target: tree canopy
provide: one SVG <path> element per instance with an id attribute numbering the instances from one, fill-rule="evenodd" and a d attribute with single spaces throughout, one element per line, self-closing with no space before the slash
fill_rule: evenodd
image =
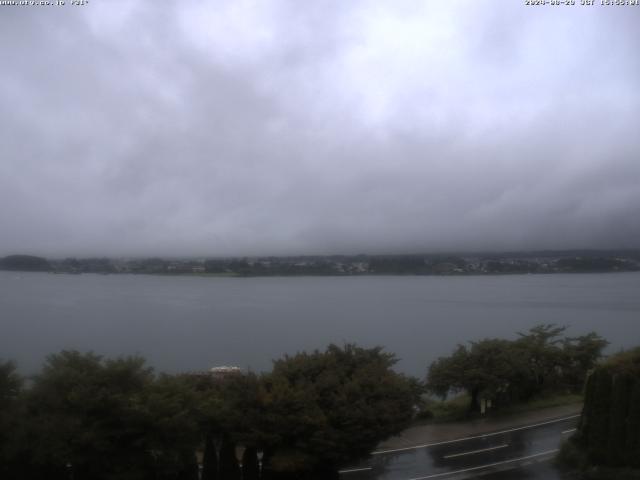
<path id="1" fill-rule="evenodd" d="M 273 372 L 265 378 L 265 409 L 271 413 L 267 419 L 267 430 L 279 432 L 278 436 L 272 439 L 272 447 L 275 452 L 274 461 L 285 467 L 288 461 L 293 465 L 297 461 L 311 468 L 321 464 L 335 467 L 341 462 L 368 454 L 381 440 L 399 432 L 409 425 L 419 393 L 415 382 L 393 371 L 391 367 L 396 363 L 395 356 L 379 348 L 365 349 L 352 345 L 341 347 L 330 345 L 324 352 L 302 353 L 292 356 L 286 356 L 274 363 Z"/>
<path id="2" fill-rule="evenodd" d="M 613 356 L 594 370 L 589 376 L 586 384 L 584 409 L 576 433 L 563 448 L 565 460 L 569 460 L 581 467 L 607 467 L 615 470 L 604 470 L 601 478 L 623 478 L 616 469 L 624 469 L 629 478 L 635 478 L 631 471 L 625 469 L 633 468 L 636 476 L 640 470 L 640 347 Z"/>
<path id="3" fill-rule="evenodd" d="M 96 354 L 64 351 L 50 356 L 26 389 L 12 362 L 0 363 L 0 473 L 3 479 L 36 479 L 147 480 L 195 480 L 198 476 L 197 455 L 203 463 L 202 475 L 205 480 L 240 478 L 235 446 L 246 447 L 243 458 L 243 479 L 256 479 L 258 470 L 257 451 L 264 450 L 264 470 L 273 478 L 312 475 L 330 478 L 342 462 L 367 454 L 380 441 L 406 427 L 411 420 L 418 393 L 417 382 L 392 371 L 395 357 L 379 348 L 366 349 L 351 345 L 340 346 L 331 345 L 326 350 L 287 356 L 275 361 L 272 372 L 259 375 L 248 372 L 217 376 L 202 374 L 156 375 L 141 357 L 104 358 Z"/>
<path id="4" fill-rule="evenodd" d="M 194 453 L 198 440 L 197 432 L 188 410 L 189 393 L 169 378 L 156 378 L 140 356 L 106 359 L 92 353 L 81 353 L 74 351 L 63 351 L 49 356 L 40 373 L 33 380 L 33 385 L 22 394 L 20 421 L 13 424 L 13 465 L 5 478 L 66 478 L 72 475 L 76 479 L 175 478 L 184 467 L 183 453 Z"/>
<path id="5" fill-rule="evenodd" d="M 427 376 L 427 387 L 430 392 L 443 397 L 451 393 L 466 392 L 470 397 L 470 411 L 480 410 L 480 399 L 491 400 L 494 405 L 501 405 L 529 399 L 533 396 L 548 391 L 581 391 L 588 371 L 594 367 L 607 343 L 603 338 L 593 332 L 577 337 L 562 337 L 567 328 L 549 324 L 535 326 L 515 340 L 495 339 L 486 339 L 458 346 L 450 356 L 439 358 L 430 365 Z"/>

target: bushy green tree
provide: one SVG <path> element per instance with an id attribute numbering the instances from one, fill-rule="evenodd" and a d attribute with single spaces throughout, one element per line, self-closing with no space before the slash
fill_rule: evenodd
<path id="1" fill-rule="evenodd" d="M 0 440 L 12 439 L 0 443 L 2 459 L 0 470 L 3 480 L 23 479 L 128 480 L 195 480 L 198 474 L 196 453 L 204 448 L 202 477 L 208 480 L 239 478 L 235 446 L 246 445 L 243 459 L 245 480 L 257 478 L 257 449 L 264 449 L 264 478 L 300 478 L 312 471 L 319 478 L 332 478 L 341 463 L 367 453 L 381 440 L 400 431 L 409 424 L 419 392 L 418 382 L 393 372 L 394 356 L 379 348 L 365 349 L 352 345 L 341 347 L 332 345 L 322 352 L 303 353 L 277 360 L 271 373 L 258 376 L 251 373 L 226 375 L 221 378 L 207 375 L 155 375 L 140 357 L 106 359 L 95 354 L 66 351 L 49 356 L 30 387 L 23 391 L 12 363 L 0 364 Z M 220 458 L 215 458 L 214 437 L 223 438 Z"/>
<path id="2" fill-rule="evenodd" d="M 16 373 L 16 365 L 10 361 L 0 361 L 0 478 L 10 478 L 19 466 L 20 462 L 17 456 L 16 448 L 20 446 L 15 444 L 20 440 L 17 437 L 21 435 L 20 428 L 20 397 L 22 389 L 23 379 Z"/>
<path id="3" fill-rule="evenodd" d="M 562 346 L 562 370 L 561 374 L 563 383 L 570 389 L 574 391 L 581 391 L 584 385 L 587 373 L 595 367 L 598 361 L 602 356 L 602 351 L 610 343 L 593 331 L 582 336 L 563 339 Z"/>
<path id="4" fill-rule="evenodd" d="M 640 467 L 640 348 L 632 350 L 612 357 L 595 369 L 588 379 L 585 394 L 585 404 L 577 432 L 573 442 L 586 453 L 590 465 L 614 467 Z"/>
<path id="5" fill-rule="evenodd" d="M 523 385 L 528 396 L 538 393 L 547 387 L 553 388 L 553 384 L 558 378 L 558 369 L 563 365 L 564 357 L 561 345 L 563 340 L 561 336 L 565 331 L 566 327 L 559 327 L 553 324 L 542 324 L 533 327 L 526 333 L 517 333 L 521 337 L 516 343 L 520 353 L 526 360 L 528 370 L 527 381 L 528 385 Z"/>
<path id="6" fill-rule="evenodd" d="M 111 478 L 118 472 L 129 472 L 143 468 L 146 457 L 145 446 L 142 441 L 144 433 L 137 408 L 143 389 L 153 381 L 151 371 L 144 366 L 144 360 L 136 357 L 105 361 L 100 357 L 91 353 L 83 354 L 72 351 L 65 351 L 49 357 L 42 371 L 36 378 L 27 398 L 27 404 L 33 455 L 32 464 L 46 470 L 55 470 L 68 464 L 78 478 Z"/>
<path id="7" fill-rule="evenodd" d="M 143 442 L 145 451 L 152 454 L 154 475 L 159 478 L 187 477 L 198 470 L 193 456 L 201 441 L 197 412 L 198 404 L 198 398 L 196 392 L 192 389 L 188 378 L 184 376 L 161 375 L 154 381 L 147 385 L 137 400 L 135 407 L 138 420 L 143 428 L 144 435 L 139 439 Z"/>
<path id="8" fill-rule="evenodd" d="M 269 439 L 272 455 L 269 463 L 275 470 L 301 471 L 325 468 L 331 471 L 343 462 L 368 454 L 381 440 L 399 432 L 410 423 L 414 406 L 418 399 L 416 384 L 404 376 L 393 371 L 392 367 L 396 362 L 394 355 L 383 352 L 382 348 L 365 349 L 349 344 L 342 347 L 331 345 L 323 352 L 301 353 L 275 361 L 272 373 L 264 378 L 265 399 L 263 428 L 274 433 Z"/>
<path id="9" fill-rule="evenodd" d="M 470 411 L 480 411 L 480 399 L 486 399 L 496 403 L 510 401 L 515 392 L 515 388 L 523 375 L 525 366 L 513 343 L 506 340 L 494 339 L 486 339 L 478 342 L 472 342 L 469 348 L 460 344 L 450 357 L 442 357 L 431 364 L 428 373 L 428 388 L 431 392 L 443 397 L 450 393 L 465 392 L 470 396 Z"/>
<path id="10" fill-rule="evenodd" d="M 519 332 L 520 338 L 517 343 L 521 355 L 527 359 L 529 373 L 528 377 L 530 381 L 526 392 L 528 397 L 547 390 L 566 390 L 577 392 L 582 390 L 588 372 L 595 367 L 598 361 L 602 356 L 602 351 L 609 343 L 594 331 L 580 337 L 563 337 L 567 327 L 559 327 L 553 324 L 544 324 L 533 327 L 525 334 Z"/>
<path id="11" fill-rule="evenodd" d="M 263 398 L 260 378 L 252 372 L 244 373 L 231 373 L 222 377 L 201 375 L 191 378 L 192 387 L 198 397 L 198 423 L 204 442 L 204 464 L 203 477 L 214 478 L 220 473 L 220 478 L 239 476 L 234 450 L 236 444 L 252 447 L 265 444 L 263 429 L 258 427 L 263 416 Z M 221 442 L 223 448 L 216 453 L 214 438 Z M 249 454 L 256 451 L 249 448 Z"/>
<path id="12" fill-rule="evenodd" d="M 496 405 L 526 400 L 541 393 L 570 390 L 580 392 L 589 370 L 595 366 L 607 342 L 594 332 L 575 338 L 562 337 L 567 327 L 558 327 L 552 324 L 535 326 L 525 333 L 520 333 L 517 340 L 486 339 L 465 345 L 459 345 L 450 356 L 439 358 L 430 365 L 427 376 L 427 389 L 437 395 L 444 397 L 451 393 L 466 392 L 471 398 L 470 411 L 479 411 L 479 399 L 490 399 Z"/>
<path id="13" fill-rule="evenodd" d="M 156 378 L 141 357 L 106 359 L 94 354 L 65 351 L 49 356 L 40 374 L 36 376 L 24 399 L 27 454 L 22 478 L 53 478 L 73 476 L 76 480 L 87 479 L 130 480 L 152 478 L 185 478 L 193 472 L 193 456 L 199 441 L 193 395 L 180 378 L 165 376 Z"/>

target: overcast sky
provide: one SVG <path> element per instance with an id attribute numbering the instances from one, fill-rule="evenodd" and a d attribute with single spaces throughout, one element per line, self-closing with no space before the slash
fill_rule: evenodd
<path id="1" fill-rule="evenodd" d="M 462 250 L 640 247 L 640 7 L 525 7 L 523 1 L 156 1 L 90 0 L 87 6 L 75 7 L 0 6 L 0 254 L 25 253 L 48 255 L 219 255 L 428 252 Z"/>

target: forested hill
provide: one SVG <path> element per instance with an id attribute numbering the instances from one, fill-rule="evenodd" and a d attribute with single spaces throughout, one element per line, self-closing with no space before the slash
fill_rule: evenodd
<path id="1" fill-rule="evenodd" d="M 48 271 L 52 269 L 51 265 L 49 263 L 45 258 L 28 255 L 12 255 L 0 259 L 0 269 L 18 271 Z"/>

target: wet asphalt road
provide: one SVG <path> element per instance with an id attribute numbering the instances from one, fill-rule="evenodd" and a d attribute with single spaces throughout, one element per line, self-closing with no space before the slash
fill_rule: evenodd
<path id="1" fill-rule="evenodd" d="M 346 480 L 425 480 L 432 479 L 455 480 L 480 476 L 485 479 L 503 480 L 520 478 L 553 480 L 563 478 L 548 461 L 554 456 L 562 441 L 572 435 L 578 420 L 577 415 L 569 418 L 554 420 L 477 436 L 403 449 L 374 452 L 367 461 L 345 468 L 341 473 L 340 478 Z"/>

